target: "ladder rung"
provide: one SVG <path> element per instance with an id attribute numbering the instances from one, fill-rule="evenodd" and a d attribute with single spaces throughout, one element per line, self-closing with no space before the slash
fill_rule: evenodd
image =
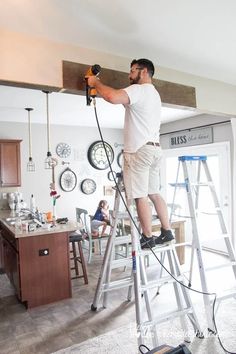
<path id="1" fill-rule="evenodd" d="M 156 253 L 167 252 L 165 251 L 173 250 L 173 247 L 175 247 L 175 244 L 173 244 L 169 245 L 157 246 L 151 249 L 152 250 L 148 249 L 145 249 L 141 250 L 141 255 L 149 255 L 153 253 L 153 252 Z"/>
<path id="2" fill-rule="evenodd" d="M 151 321 L 146 321 L 141 324 L 141 328 L 144 327 L 149 327 L 150 325 L 154 325 L 153 326 L 166 321 L 173 320 L 173 318 L 179 317 L 180 316 L 184 316 L 188 314 L 193 312 L 191 308 L 188 308 L 184 309 L 175 311 L 171 311 L 164 314 L 159 315 L 159 317 L 157 318 L 155 318 Z"/>
<path id="3" fill-rule="evenodd" d="M 204 270 L 209 271 L 210 271 L 223 268 L 231 266 L 236 266 L 236 261 L 231 261 L 233 262 L 229 262 L 222 264 L 216 266 L 208 267 Z"/>
<path id="4" fill-rule="evenodd" d="M 210 237 L 208 233 L 207 237 L 208 236 L 206 239 L 204 234 L 204 238 L 203 235 L 199 235 L 202 241 L 202 242 L 206 243 L 204 242 L 211 242 L 212 244 L 212 241 L 217 240 L 222 240 L 226 238 L 230 238 L 231 236 L 230 234 L 226 233 L 221 233 L 223 234 L 214 235 L 210 235 Z"/>
<path id="5" fill-rule="evenodd" d="M 125 257 L 125 258 L 118 259 L 112 260 L 111 267 L 112 269 L 121 268 L 119 267 L 130 266 L 131 268 L 132 264 L 132 261 L 130 257 L 128 258 Z"/>
<path id="6" fill-rule="evenodd" d="M 114 241 L 115 246 L 116 245 L 119 245 L 131 243 L 131 236 L 129 235 L 125 236 L 117 236 Z"/>
<path id="7" fill-rule="evenodd" d="M 105 283 L 104 283 L 102 287 L 102 291 L 105 292 L 111 291 L 117 289 L 124 288 L 133 285 L 133 279 L 131 277 L 127 277 L 127 278 L 122 279 L 110 282 L 109 284 Z"/>
<path id="8" fill-rule="evenodd" d="M 183 281 L 183 276 L 175 276 L 175 279 L 169 275 L 170 276 L 163 276 L 157 280 L 149 281 L 147 285 L 145 285 L 141 284 L 141 290 L 144 291 L 148 289 L 151 289 L 161 285 L 175 283 L 177 279 L 179 282 Z"/>
<path id="9" fill-rule="evenodd" d="M 225 291 L 218 294 L 217 295 L 216 301 L 217 303 L 229 298 L 234 297 L 236 298 L 236 288 L 231 289 L 225 290 Z"/>
<path id="10" fill-rule="evenodd" d="M 213 182 L 189 182 L 188 184 L 192 186 L 200 186 L 198 187 L 205 186 L 214 186 Z"/>

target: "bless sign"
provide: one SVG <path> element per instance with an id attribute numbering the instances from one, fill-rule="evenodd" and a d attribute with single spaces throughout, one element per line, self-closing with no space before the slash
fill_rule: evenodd
<path id="1" fill-rule="evenodd" d="M 204 144 L 208 144 L 213 142 L 213 138 L 212 127 L 207 127 L 209 128 L 194 129 L 194 130 L 178 132 L 178 133 L 171 134 L 169 140 L 169 144 L 170 148 L 174 148 L 186 146 L 200 145 Z"/>

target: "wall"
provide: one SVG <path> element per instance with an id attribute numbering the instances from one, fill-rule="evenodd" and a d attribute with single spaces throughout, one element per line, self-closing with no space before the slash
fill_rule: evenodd
<path id="1" fill-rule="evenodd" d="M 43 39 L 7 31 L 2 29 L 0 30 L 1 44 L 0 69 L 0 80 L 5 80 L 51 86 L 62 87 L 62 60 L 65 60 L 87 64 L 99 63 L 103 67 L 128 72 L 128 70 L 131 58 L 124 58 L 96 51 L 69 45 L 47 41 Z M 229 85 L 215 80 L 210 80 L 170 69 L 162 67 L 157 67 L 156 73 L 155 77 L 164 80 L 192 86 L 196 88 L 197 102 L 197 107 L 201 110 L 208 112 L 223 113 L 232 115 L 236 115 L 236 86 Z"/>
<path id="2" fill-rule="evenodd" d="M 107 179 L 108 169 L 102 171 L 94 169 L 89 163 L 87 159 L 87 151 L 90 144 L 100 139 L 97 128 L 93 128 L 51 125 L 51 149 L 52 155 L 56 157 L 55 149 L 58 142 L 64 142 L 69 143 L 72 149 L 72 153 L 70 157 L 63 160 L 71 162 L 69 166 L 77 175 L 77 185 L 74 191 L 70 192 L 63 192 L 59 186 L 58 180 L 61 173 L 68 165 L 62 165 L 63 159 L 58 157 L 58 164 L 55 169 L 56 184 L 58 193 L 62 196 L 57 201 L 56 209 L 58 217 L 68 217 L 75 220 L 75 207 L 82 207 L 89 210 L 93 214 L 100 199 L 107 199 L 112 207 L 113 205 L 113 197 L 104 196 L 103 191 L 103 186 L 108 185 L 114 185 Z M 29 207 L 30 195 L 34 193 L 36 203 L 40 210 L 44 212 L 52 210 L 52 203 L 49 186 L 52 178 L 52 170 L 44 170 L 44 161 L 46 157 L 47 150 L 46 131 L 46 126 L 41 124 L 32 124 L 32 155 L 36 165 L 36 172 L 26 172 L 26 166 L 28 159 L 28 128 L 27 124 L 21 123 L 14 123 L 0 122 L 0 138 L 18 139 L 22 139 L 21 152 L 22 187 L 8 189 L 4 188 L 0 188 L 0 192 L 7 192 L 17 190 L 23 193 L 23 196 Z M 111 144 L 114 150 L 115 158 L 112 166 L 115 171 L 120 171 L 116 159 L 117 155 L 122 148 L 122 140 L 123 132 L 118 129 L 104 129 L 103 134 L 104 140 Z M 83 194 L 80 189 L 80 182 L 86 178 L 93 178 L 97 184 L 97 188 L 96 192 L 90 195 Z M 116 143 L 120 144 L 117 148 L 114 144 Z"/>

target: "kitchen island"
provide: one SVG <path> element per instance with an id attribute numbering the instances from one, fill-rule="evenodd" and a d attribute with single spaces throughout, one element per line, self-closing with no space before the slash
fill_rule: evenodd
<path id="1" fill-rule="evenodd" d="M 7 212 L 0 212 L 0 228 L 1 232 L 0 241 L 0 258 L 1 265 L 6 273 L 15 289 L 17 297 L 28 308 L 34 307 L 72 297 L 70 269 L 69 242 L 69 234 L 77 229 L 78 225 L 76 222 L 69 222 L 62 225 L 58 224 L 53 227 L 47 226 L 47 228 L 39 228 L 32 232 L 24 231 L 20 233 L 15 233 L 15 227 L 8 224 L 5 218 L 10 215 L 10 210 L 6 216 Z"/>

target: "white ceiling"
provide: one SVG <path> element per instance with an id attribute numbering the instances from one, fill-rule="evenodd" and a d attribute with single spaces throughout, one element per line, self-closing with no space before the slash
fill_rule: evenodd
<path id="1" fill-rule="evenodd" d="M 15 31 L 53 40 L 89 48 L 130 58 L 148 57 L 157 65 L 170 68 L 236 85 L 236 0 L 147 0 L 146 2 L 138 0 L 117 0 L 113 2 L 109 0 L 42 0 L 38 1 L 26 0 L 9 0 L 1 3 L 0 20 L 0 27 L 8 30 Z M 0 120 L 24 119 L 24 107 L 31 106 L 36 109 L 32 114 L 32 120 L 44 122 L 45 118 L 45 102 L 42 92 L 34 90 L 6 88 L 0 88 L 0 109 Z M 57 123 L 70 124 L 76 122 L 93 126 L 94 116 L 91 112 L 92 107 L 86 107 L 84 97 L 54 93 L 50 97 L 51 120 L 55 119 Z M 98 99 L 98 107 L 99 115 L 104 122 L 104 126 L 113 124 L 122 127 L 122 107 L 112 106 Z M 171 120 L 175 119 L 186 117 L 186 111 L 172 110 L 167 109 L 162 116 L 162 120 Z M 171 113 L 171 118 L 166 115 Z"/>

